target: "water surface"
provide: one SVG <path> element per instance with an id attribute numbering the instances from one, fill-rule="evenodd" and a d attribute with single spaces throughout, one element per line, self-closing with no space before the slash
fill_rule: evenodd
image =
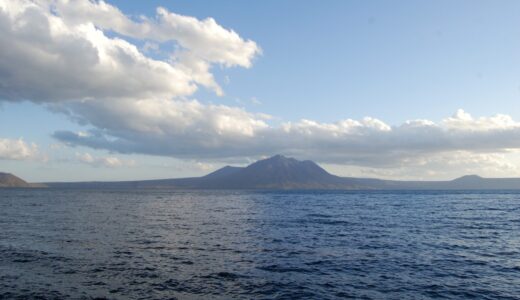
<path id="1" fill-rule="evenodd" d="M 441 298 L 516 299 L 520 294 L 520 193 L 510 192 L 247 192 L 223 191 L 81 191 L 49 190 L 0 190 L 0 298 L 87 299 L 99 297 L 111 299 L 329 299 L 351 298 L 380 299 L 418 299 Z"/>

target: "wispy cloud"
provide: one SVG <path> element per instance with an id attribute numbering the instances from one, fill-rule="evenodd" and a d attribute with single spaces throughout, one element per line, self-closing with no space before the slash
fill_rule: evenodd
<path id="1" fill-rule="evenodd" d="M 96 167 L 102 167 L 113 168 L 124 167 L 135 166 L 135 160 L 124 160 L 114 156 L 110 156 L 102 157 L 94 156 L 89 153 L 77 153 L 76 156 L 79 161 L 86 164 Z"/>

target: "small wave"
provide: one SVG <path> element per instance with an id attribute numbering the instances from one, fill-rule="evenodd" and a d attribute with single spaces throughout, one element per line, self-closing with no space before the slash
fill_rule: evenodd
<path id="1" fill-rule="evenodd" d="M 211 278 L 215 279 L 232 280 L 236 280 L 240 278 L 246 278 L 249 276 L 241 275 L 236 273 L 228 272 L 216 272 L 218 273 L 213 273 L 208 275 L 202 276 L 200 277 L 203 278 Z"/>
<path id="2" fill-rule="evenodd" d="M 308 273 L 312 271 L 304 268 L 294 267 L 284 267 L 277 265 L 269 265 L 267 266 L 257 267 L 257 269 L 270 272 L 277 273 L 285 273 L 289 272 L 300 273 Z"/>
<path id="3" fill-rule="evenodd" d="M 314 213 L 310 213 L 312 214 L 307 214 L 307 217 L 314 218 L 330 218 L 334 217 L 332 215 L 324 214 Z"/>

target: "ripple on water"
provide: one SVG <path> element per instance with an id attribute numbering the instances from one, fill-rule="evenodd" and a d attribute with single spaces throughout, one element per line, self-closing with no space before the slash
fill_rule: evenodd
<path id="1" fill-rule="evenodd" d="M 520 241 L 517 237 L 520 227 L 518 193 L 410 192 L 319 192 L 133 191 L 0 190 L 0 299 L 286 299 L 334 299 L 347 298 L 370 299 L 464 299 L 516 299 L 520 293 Z"/>

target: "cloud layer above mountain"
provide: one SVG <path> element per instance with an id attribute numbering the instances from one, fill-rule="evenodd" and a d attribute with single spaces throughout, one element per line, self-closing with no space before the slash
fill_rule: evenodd
<path id="1" fill-rule="evenodd" d="M 140 113 L 146 110 L 139 110 L 125 113 L 132 120 L 147 119 L 142 122 L 117 123 L 119 132 L 95 129 L 88 132 L 77 133 L 65 131 L 55 133 L 55 138 L 72 145 L 80 145 L 123 153 L 141 153 L 190 158 L 213 158 L 254 157 L 266 154 L 281 153 L 328 163 L 376 167 L 394 167 L 406 164 L 418 164 L 418 159 L 438 154 L 446 155 L 463 152 L 481 154 L 513 152 L 520 148 L 520 124 L 507 115 L 497 115 L 490 117 L 473 118 L 467 113 L 461 110 L 438 123 L 426 120 L 411 120 L 397 126 L 391 126 L 378 119 L 368 118 L 359 121 L 349 119 L 333 123 L 320 123 L 304 119 L 295 123 L 285 123 L 277 127 L 269 126 L 266 120 L 256 118 L 242 110 L 216 106 L 205 106 L 195 102 L 189 102 L 198 118 L 181 119 L 174 116 L 181 111 L 172 105 L 164 104 L 161 111 L 148 118 Z M 95 127 L 110 128 L 110 124 L 96 122 Z M 153 125 L 153 127 L 136 128 L 135 123 Z M 232 114 L 236 115 L 232 120 L 228 117 Z M 220 119 L 214 117 L 226 115 Z M 108 118 L 101 118 L 104 122 Z"/>
<path id="2" fill-rule="evenodd" d="M 281 153 L 328 163 L 372 167 L 395 167 L 418 163 L 424 156 L 454 157 L 463 153 L 482 155 L 513 152 L 520 149 L 520 123 L 505 115 L 475 118 L 461 110 L 439 122 L 415 120 L 392 126 L 374 118 L 323 123 L 305 119 L 297 122 L 284 122 L 280 125 L 273 125 L 268 115 L 252 113 L 241 108 L 215 104 L 205 104 L 194 99 L 194 93 L 201 87 L 211 90 L 218 96 L 225 93 L 212 74 L 212 67 L 251 67 L 262 51 L 254 41 L 243 38 L 233 30 L 224 28 L 211 18 L 202 20 L 173 13 L 164 8 L 157 8 L 155 17 L 130 18 L 115 7 L 102 1 L 28 0 L 0 0 L 0 101 L 31 101 L 63 114 L 89 129 L 84 132 L 58 131 L 52 135 L 60 141 L 72 146 L 78 145 L 121 153 L 134 153 L 185 158 L 228 160 Z M 15 157 L 12 147 L 31 149 L 21 141 L 0 140 L 0 157 Z M 149 55 L 149 49 L 160 49 L 169 53 L 163 60 Z M 104 164 L 101 160 L 82 156 L 84 163 Z"/>

